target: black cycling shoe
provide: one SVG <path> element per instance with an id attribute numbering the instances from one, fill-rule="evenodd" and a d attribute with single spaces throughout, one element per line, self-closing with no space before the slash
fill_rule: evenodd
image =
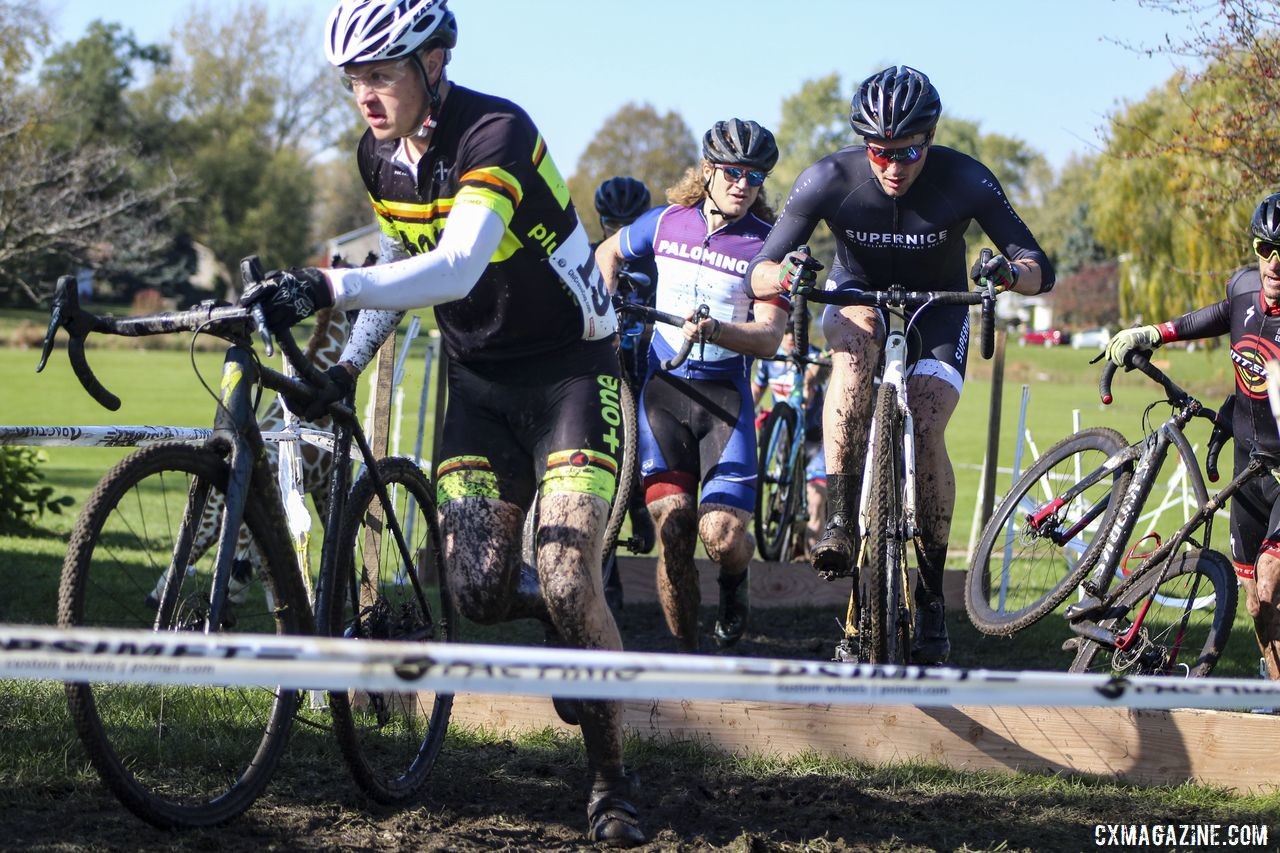
<path id="1" fill-rule="evenodd" d="M 646 507 L 642 505 L 630 509 L 629 513 L 633 546 L 631 550 L 638 554 L 646 554 L 652 551 L 656 543 L 656 530 L 650 513 Z"/>
<path id="2" fill-rule="evenodd" d="M 580 725 L 579 709 L 581 700 L 573 698 L 555 697 L 551 699 L 554 709 L 561 720 L 568 725 L 573 726 Z M 564 643 L 553 624 L 544 622 L 544 645 L 550 648 L 564 647 Z"/>
<path id="3" fill-rule="evenodd" d="M 858 535 L 854 527 L 843 514 L 835 514 L 829 520 L 823 533 L 813 547 L 811 554 L 811 564 L 815 571 L 827 581 L 853 575 L 854 563 L 858 548 Z"/>
<path id="4" fill-rule="evenodd" d="M 749 566 L 748 570 L 736 575 L 729 575 L 721 572 L 718 579 L 720 590 L 718 614 L 713 633 L 717 646 L 722 649 L 731 647 L 739 641 L 745 632 L 750 610 L 749 575 Z"/>
<path id="5" fill-rule="evenodd" d="M 911 662 L 915 664 L 943 664 L 947 662 L 950 654 L 950 644 L 945 619 L 945 609 L 942 597 L 922 592 L 916 596 L 916 606 L 913 630 L 912 654 Z"/>
<path id="6" fill-rule="evenodd" d="M 588 840 L 612 847 L 633 847 L 644 843 L 647 839 L 639 825 L 637 809 L 630 801 L 633 777 L 626 776 L 614 783 L 597 782 L 593 787 L 587 807 L 588 827 Z"/>

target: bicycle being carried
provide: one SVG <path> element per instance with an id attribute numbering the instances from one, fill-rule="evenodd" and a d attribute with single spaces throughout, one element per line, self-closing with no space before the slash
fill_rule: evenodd
<path id="1" fill-rule="evenodd" d="M 852 289 L 807 292 L 810 301 L 840 306 L 867 306 L 880 308 L 886 324 L 885 344 L 874 385 L 876 393 L 860 497 L 861 548 L 841 639 L 834 650 L 837 661 L 900 664 L 910 663 L 914 603 L 911 595 L 909 554 L 920 531 L 917 523 L 915 429 L 908 398 L 909 340 L 917 320 L 931 305 L 981 305 L 981 352 L 986 359 L 994 353 L 994 308 L 996 293 L 992 282 L 982 279 L 978 291 L 909 291 L 896 284 L 877 292 Z M 991 258 L 991 250 L 983 249 L 983 260 Z"/>
<path id="2" fill-rule="evenodd" d="M 74 278 L 60 278 L 40 366 L 44 366 L 59 326 L 68 330 L 71 366 L 82 385 L 100 404 L 114 411 L 120 401 L 97 381 L 84 354 L 89 333 L 137 336 L 190 332 L 228 341 L 218 390 L 212 437 L 200 447 L 182 441 L 153 444 L 125 457 L 99 481 L 73 529 L 59 587 L 59 626 L 237 633 L 307 634 L 313 631 L 313 615 L 294 553 L 279 490 L 267 463 L 254 409 L 263 388 L 282 394 L 294 410 L 304 410 L 329 380 L 305 358 L 288 333 L 277 339 L 302 382 L 260 365 L 250 338 L 255 327 L 272 350 L 260 312 L 207 302 L 189 310 L 128 318 L 88 314 L 78 306 Z M 163 828 L 210 826 L 230 820 L 248 808 L 264 788 L 281 756 L 299 705 L 299 690 L 69 682 L 66 689 L 74 725 L 99 776 L 132 812 Z M 328 406 L 334 422 L 332 467 L 314 621 L 322 634 L 372 640 L 454 640 L 458 622 L 444 582 L 433 488 L 413 460 L 374 457 L 348 401 Z M 410 799 L 427 779 L 445 737 L 452 695 L 330 692 L 331 721 L 345 760 L 363 791 L 378 802 L 395 803 Z M 241 527 L 247 528 L 258 573 L 235 577 Z M 359 447 L 363 470 L 352 486 L 352 441 Z M 246 259 L 242 271 L 247 284 L 260 279 L 255 259 Z"/>
<path id="3" fill-rule="evenodd" d="M 1205 676 L 1213 670 L 1227 642 L 1237 605 L 1237 582 L 1229 559 L 1211 548 L 1215 513 L 1252 477 L 1269 476 L 1278 461 L 1257 454 L 1222 491 L 1210 497 L 1185 428 L 1196 417 L 1217 423 L 1210 438 L 1206 467 L 1212 480 L 1217 480 L 1216 457 L 1228 435 L 1223 419 L 1178 386 L 1149 361 L 1150 352 L 1136 351 L 1126 357 L 1126 370 L 1137 370 L 1162 387 L 1165 396 L 1146 408 L 1144 424 L 1153 408 L 1166 402 L 1174 408 L 1169 418 L 1132 445 L 1115 429 L 1084 429 L 1050 447 L 1015 483 L 985 526 L 971 561 L 966 587 L 966 606 L 973 624 L 986 634 L 1009 636 L 1028 627 L 1058 608 L 1079 586 L 1080 598 L 1061 611 L 1073 636 L 1063 646 L 1073 654 L 1070 671 Z M 1172 447 L 1193 498 L 1189 515 L 1175 531 L 1148 529 L 1146 506 Z M 1099 386 L 1104 403 L 1110 403 L 1115 364 L 1105 365 Z"/>
<path id="4" fill-rule="evenodd" d="M 774 359 L 785 362 L 788 370 L 787 379 L 778 384 L 789 386 L 785 399 L 776 399 L 760 427 L 757 471 L 758 483 L 754 523 L 757 545 L 762 559 L 772 561 L 788 558 L 805 545 L 810 518 L 807 493 L 808 449 L 807 413 L 814 402 L 811 398 L 814 392 L 805 379 L 811 366 L 830 367 L 830 359 L 812 354 L 808 341 L 809 314 L 805 297 L 797 294 L 792 301 L 790 326 L 793 331 L 793 341 L 789 352 Z"/>

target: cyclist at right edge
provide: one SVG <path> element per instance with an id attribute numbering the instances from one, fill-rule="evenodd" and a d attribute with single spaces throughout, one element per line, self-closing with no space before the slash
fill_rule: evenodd
<path id="1" fill-rule="evenodd" d="M 966 290 L 964 232 L 974 218 L 1003 253 L 970 271 L 970 277 L 994 279 L 998 290 L 1032 294 L 1047 292 L 1054 283 L 1052 265 L 988 168 L 961 152 L 931 144 L 942 107 L 938 93 L 925 74 L 906 66 L 889 67 L 862 81 L 852 101 L 850 122 L 864 144 L 843 148 L 807 168 L 797 179 L 779 219 L 745 277 L 757 299 L 791 291 L 812 292 L 816 275 L 794 250 L 808 241 L 819 220 L 826 221 L 837 243 L 826 289 L 883 290 L 894 284 L 910 290 Z M 946 663 L 951 650 L 945 623 L 942 581 L 955 498 L 955 476 L 944 442 L 944 430 L 958 403 L 964 379 L 970 318 L 965 306 L 933 306 L 913 326 L 919 333 L 907 389 L 916 427 L 918 517 L 922 534 L 917 541 L 918 574 L 912 663 Z M 885 325 L 876 308 L 830 306 L 823 315 L 823 331 L 832 350 L 832 374 L 823 411 L 828 494 L 826 528 L 812 551 L 812 566 L 827 579 L 851 575 L 859 547 L 857 511 L 873 395 L 872 387 Z"/>
<path id="2" fill-rule="evenodd" d="M 1280 453 L 1280 435 L 1269 405 L 1265 363 L 1280 356 L 1276 341 L 1280 336 L 1280 193 L 1271 194 L 1261 202 L 1251 218 L 1250 232 L 1258 266 L 1239 269 L 1227 283 L 1225 299 L 1163 323 L 1122 330 L 1109 340 L 1104 355 L 1112 362 L 1123 367 L 1126 354 L 1134 350 L 1151 350 L 1168 342 L 1230 335 L 1231 357 L 1236 373 L 1236 390 L 1223 409 L 1232 408 L 1228 424 L 1235 440 L 1234 464 L 1237 474 L 1255 452 L 1274 457 Z M 1274 476 L 1251 479 L 1233 498 L 1230 513 L 1230 543 L 1234 567 L 1246 590 L 1247 604 L 1268 678 L 1280 679 L 1280 482 Z"/>

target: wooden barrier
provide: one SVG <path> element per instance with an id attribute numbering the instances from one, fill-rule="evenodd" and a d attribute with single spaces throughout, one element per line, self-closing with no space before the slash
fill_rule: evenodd
<path id="1" fill-rule="evenodd" d="M 857 706 L 663 700 L 622 703 L 627 731 L 643 737 L 699 741 L 726 751 L 787 756 L 808 752 L 878 764 L 922 760 L 968 771 L 1092 774 L 1146 784 L 1175 784 L 1190 781 L 1252 793 L 1280 791 L 1280 778 L 1259 752 L 1280 733 L 1280 717 L 1244 713 L 1189 710 L 1162 711 L 1098 708 Z M 560 721 L 546 698 L 465 694 L 456 698 L 452 719 L 458 725 L 499 730 L 554 728 L 575 732 Z M 763 563 L 752 565 L 752 607 L 844 604 L 849 590 L 846 583 L 826 583 L 802 566 Z M 655 601 L 654 560 L 624 557 L 620 562 L 627 601 Z M 714 567 L 700 560 L 703 600 L 714 601 L 717 593 Z M 960 601 L 963 572 L 947 572 L 947 598 Z"/>

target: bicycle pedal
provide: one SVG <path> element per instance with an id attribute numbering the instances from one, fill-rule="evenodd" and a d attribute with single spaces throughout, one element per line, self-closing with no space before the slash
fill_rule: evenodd
<path id="1" fill-rule="evenodd" d="M 1061 648 L 1063 651 L 1070 652 L 1078 652 L 1079 649 L 1083 642 L 1083 638 L 1077 636 L 1069 638 L 1062 643 Z"/>

